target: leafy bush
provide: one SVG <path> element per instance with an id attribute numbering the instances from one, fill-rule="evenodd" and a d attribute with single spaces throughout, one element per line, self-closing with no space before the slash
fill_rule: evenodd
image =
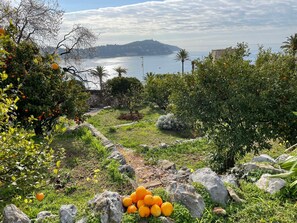
<path id="1" fill-rule="evenodd" d="M 181 130 L 185 128 L 185 125 L 174 116 L 174 114 L 169 114 L 171 113 L 164 115 L 163 115 L 158 118 L 156 125 L 160 130 L 171 130 L 176 131 Z"/>

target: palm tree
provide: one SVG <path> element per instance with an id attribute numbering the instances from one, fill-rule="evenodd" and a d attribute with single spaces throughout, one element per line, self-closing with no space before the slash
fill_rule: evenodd
<path id="1" fill-rule="evenodd" d="M 93 70 L 91 70 L 91 74 L 99 78 L 100 90 L 104 89 L 103 88 L 103 77 L 105 77 L 109 76 L 109 75 L 106 70 L 104 66 L 98 66 Z"/>
<path id="2" fill-rule="evenodd" d="M 176 57 L 176 61 L 181 61 L 182 63 L 182 75 L 184 72 L 184 64 L 185 60 L 189 60 L 189 54 L 185 49 L 181 49 L 177 54 Z"/>
<path id="3" fill-rule="evenodd" d="M 127 69 L 125 68 L 123 68 L 120 66 L 113 69 L 118 73 L 118 77 L 122 77 L 122 73 L 125 74 L 127 73 Z"/>
<path id="4" fill-rule="evenodd" d="M 297 50 L 297 33 L 294 33 L 296 34 L 289 36 L 291 37 L 287 37 L 287 40 L 282 43 L 285 44 L 280 47 L 283 48 L 285 52 L 292 54 L 294 55 L 292 56 L 296 56 Z"/>

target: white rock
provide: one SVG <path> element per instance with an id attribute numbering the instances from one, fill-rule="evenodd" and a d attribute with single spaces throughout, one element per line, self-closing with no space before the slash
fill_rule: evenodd
<path id="1" fill-rule="evenodd" d="M 271 178 L 272 175 L 268 174 L 263 174 L 259 180 L 255 183 L 258 188 L 262 189 L 271 194 L 273 194 L 277 192 L 286 185 L 286 181 L 280 178 Z"/>
<path id="2" fill-rule="evenodd" d="M 269 156 L 270 155 L 264 154 L 259 155 L 261 156 L 257 156 L 252 159 L 252 162 L 263 162 L 276 163 L 276 160 Z"/>
<path id="3" fill-rule="evenodd" d="M 60 222 L 63 223 L 73 223 L 75 222 L 75 218 L 77 213 L 77 209 L 75 205 L 69 204 L 71 205 L 62 205 L 60 209 Z"/>
<path id="4" fill-rule="evenodd" d="M 27 215 L 26 215 L 19 209 L 14 205 L 12 204 L 5 206 L 3 213 L 3 223 L 30 223 L 31 221 L 28 217 Z"/>

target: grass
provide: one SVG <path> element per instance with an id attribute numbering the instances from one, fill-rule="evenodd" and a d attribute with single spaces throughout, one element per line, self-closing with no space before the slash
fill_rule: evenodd
<path id="1" fill-rule="evenodd" d="M 104 110 L 95 116 L 88 119 L 88 122 L 92 124 L 108 138 L 112 140 L 115 143 L 121 144 L 126 147 L 131 148 L 140 148 L 140 145 L 147 145 L 151 147 L 157 146 L 161 143 L 165 143 L 170 144 L 174 143 L 178 139 L 188 138 L 189 134 L 183 132 L 163 131 L 159 130 L 155 125 L 160 115 L 164 114 L 163 110 L 146 107 L 139 111 L 144 114 L 144 118 L 136 123 L 132 125 L 124 126 L 119 126 L 117 125 L 132 123 L 128 121 L 118 120 L 117 117 L 121 114 L 119 113 L 128 112 L 125 110 L 118 110 L 112 109 Z"/>
<path id="2" fill-rule="evenodd" d="M 81 128 L 75 131 L 66 133 L 55 138 L 51 146 L 54 148 L 64 147 L 65 151 L 65 156 L 62 160 L 60 169 L 58 174 L 50 173 L 50 179 L 46 185 L 35 192 L 43 192 L 45 195 L 45 199 L 41 202 L 36 201 L 34 192 L 26 197 L 17 197 L 6 203 L 13 203 L 17 206 L 32 219 L 41 211 L 51 211 L 52 214 L 59 215 L 59 210 L 61 205 L 70 204 L 76 205 L 78 209 L 78 218 L 84 216 L 88 210 L 87 207 L 87 202 L 92 199 L 93 199 L 96 194 L 101 193 L 105 190 L 117 191 L 122 194 L 130 193 L 131 188 L 124 179 L 121 178 L 117 168 L 118 164 L 107 159 L 109 152 L 102 145 L 100 141 L 93 137 L 90 131 L 85 128 Z M 58 220 L 54 222 L 59 222 Z"/>

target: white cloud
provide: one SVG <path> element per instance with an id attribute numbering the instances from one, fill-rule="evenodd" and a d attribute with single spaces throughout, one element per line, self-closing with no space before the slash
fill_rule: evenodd
<path id="1" fill-rule="evenodd" d="M 280 44 L 288 36 L 297 31 L 297 0 L 192 0 L 166 0 L 162 1 L 154 1 L 118 7 L 103 8 L 78 12 L 66 13 L 64 19 L 62 30 L 66 32 L 74 24 L 82 24 L 92 29 L 95 33 L 100 34 L 98 44 L 117 43 L 126 43 L 132 41 L 146 39 L 154 39 L 168 43 L 176 44 L 181 47 L 190 48 L 197 50 L 208 50 L 215 47 L 225 47 L 230 45 L 234 45 L 238 42 L 245 41 L 251 44 L 264 44 L 268 46 L 275 44 Z"/>

